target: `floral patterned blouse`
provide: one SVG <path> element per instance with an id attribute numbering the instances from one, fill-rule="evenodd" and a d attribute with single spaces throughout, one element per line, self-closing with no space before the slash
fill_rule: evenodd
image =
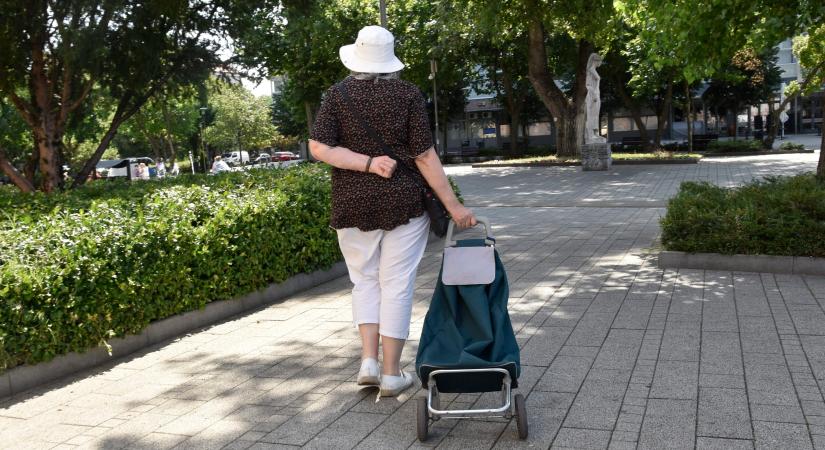
<path id="1" fill-rule="evenodd" d="M 332 227 L 337 229 L 357 227 L 363 231 L 390 230 L 424 214 L 421 192 L 425 182 L 414 162 L 415 158 L 433 146 L 428 116 L 423 95 L 413 83 L 395 79 L 362 80 L 349 77 L 342 81 L 353 104 L 364 118 L 401 160 L 400 164 L 405 164 L 415 173 L 398 168 L 389 180 L 373 173 L 332 168 Z M 339 85 L 335 85 L 326 92 L 309 138 L 332 147 L 340 146 L 373 157 L 384 155 L 380 144 L 374 141 L 363 128 L 357 117 L 353 115 L 341 94 Z"/>

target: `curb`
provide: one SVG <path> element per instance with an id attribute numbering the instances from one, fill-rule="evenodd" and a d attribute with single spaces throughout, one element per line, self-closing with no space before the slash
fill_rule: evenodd
<path id="1" fill-rule="evenodd" d="M 328 269 L 293 276 L 281 283 L 273 284 L 259 291 L 232 299 L 208 303 L 203 309 L 183 313 L 153 322 L 139 334 L 112 339 L 108 342 L 111 346 L 111 355 L 102 347 L 96 347 L 83 353 L 74 352 L 58 356 L 51 360 L 33 365 L 21 365 L 10 369 L 0 375 L 0 399 L 11 396 L 32 388 L 66 377 L 82 370 L 92 368 L 127 356 L 140 350 L 194 330 L 225 320 L 251 310 L 275 303 L 284 298 L 348 274 L 345 262 L 338 262 Z"/>
<path id="2" fill-rule="evenodd" d="M 481 164 L 473 164 L 471 168 L 489 168 L 512 167 L 566 167 L 581 166 L 581 161 L 574 162 L 546 162 L 524 163 L 509 163 Z M 697 164 L 701 158 L 686 158 L 684 159 L 668 159 L 662 160 L 650 159 L 628 160 L 612 160 L 612 165 L 659 165 L 682 164 Z"/>
<path id="3" fill-rule="evenodd" d="M 707 152 L 703 154 L 705 158 L 723 158 L 727 157 L 750 156 L 760 156 L 777 155 L 800 154 L 808 154 L 815 153 L 815 150 L 803 150 L 801 151 L 781 151 L 759 152 L 738 152 L 716 153 Z"/>
<path id="4" fill-rule="evenodd" d="M 672 251 L 663 251 L 659 253 L 658 264 L 659 268 L 673 268 L 696 269 L 748 272 L 758 272 L 809 275 L 825 275 L 825 258 L 790 256 L 756 255 L 727 255 L 715 253 L 692 253 Z"/>

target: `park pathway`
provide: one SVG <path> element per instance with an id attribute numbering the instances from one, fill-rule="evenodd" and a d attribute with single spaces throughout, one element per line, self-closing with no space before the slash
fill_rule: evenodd
<path id="1" fill-rule="evenodd" d="M 449 168 L 463 189 L 467 204 L 491 219 L 510 282 L 510 313 L 522 351 L 522 374 L 519 391 L 527 396 L 531 438 L 518 441 L 514 424 L 501 420 L 436 422 L 426 443 L 415 440 L 414 388 L 397 399 L 375 400 L 375 390 L 355 387 L 359 342 L 350 322 L 348 279 L 338 279 L 259 311 L 210 327 L 78 376 L 0 402 L 0 448 L 326 448 L 345 449 L 444 448 L 743 449 L 825 449 L 825 278 L 752 273 L 657 269 L 655 262 L 659 216 L 682 180 L 702 180 L 729 186 L 760 176 L 796 173 L 814 168 L 818 154 L 707 160 L 697 165 L 647 166 L 615 166 L 612 171 L 583 173 L 576 168 L 493 169 Z M 439 242 L 432 242 L 420 266 L 411 337 L 419 334 L 440 263 Z M 448 396 L 453 406 L 479 405 L 492 401 L 488 395 Z M 404 360 L 411 370 L 417 342 L 409 342 Z"/>

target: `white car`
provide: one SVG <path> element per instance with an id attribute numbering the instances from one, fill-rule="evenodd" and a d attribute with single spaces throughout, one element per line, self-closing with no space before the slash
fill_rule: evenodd
<path id="1" fill-rule="evenodd" d="M 224 161 L 231 165 L 238 165 L 248 163 L 250 162 L 249 152 L 245 151 L 237 152 L 239 151 L 231 151 L 233 152 L 224 153 L 222 156 Z"/>

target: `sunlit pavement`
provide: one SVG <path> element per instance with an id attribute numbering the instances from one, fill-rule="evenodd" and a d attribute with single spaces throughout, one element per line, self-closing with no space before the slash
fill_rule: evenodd
<path id="1" fill-rule="evenodd" d="M 411 389 L 399 398 L 375 401 L 375 389 L 357 387 L 353 381 L 359 366 L 359 341 L 350 321 L 349 281 L 341 278 L 267 308 L 184 337 L 128 358 L 0 403 L 0 446 L 7 448 L 315 448 L 557 448 L 666 449 L 825 448 L 825 278 L 751 273 L 658 269 L 655 264 L 660 215 L 682 181 L 699 179 L 729 187 L 764 175 L 791 174 L 815 169 L 817 154 L 708 159 L 696 165 L 616 166 L 609 172 L 581 172 L 579 168 L 487 169 L 453 166 L 447 169 L 458 181 L 468 205 L 491 219 L 510 282 L 510 313 L 522 350 L 522 374 L 518 391 L 526 395 L 531 437 L 519 442 L 514 424 L 504 420 L 435 422 L 426 443 L 416 441 L 413 397 L 422 393 Z M 411 336 L 417 338 L 440 264 L 439 241 L 431 244 L 419 270 Z M 447 396 L 450 407 L 478 406 L 497 400 L 491 395 Z M 404 361 L 411 371 L 417 342 L 412 339 L 406 348 Z"/>

